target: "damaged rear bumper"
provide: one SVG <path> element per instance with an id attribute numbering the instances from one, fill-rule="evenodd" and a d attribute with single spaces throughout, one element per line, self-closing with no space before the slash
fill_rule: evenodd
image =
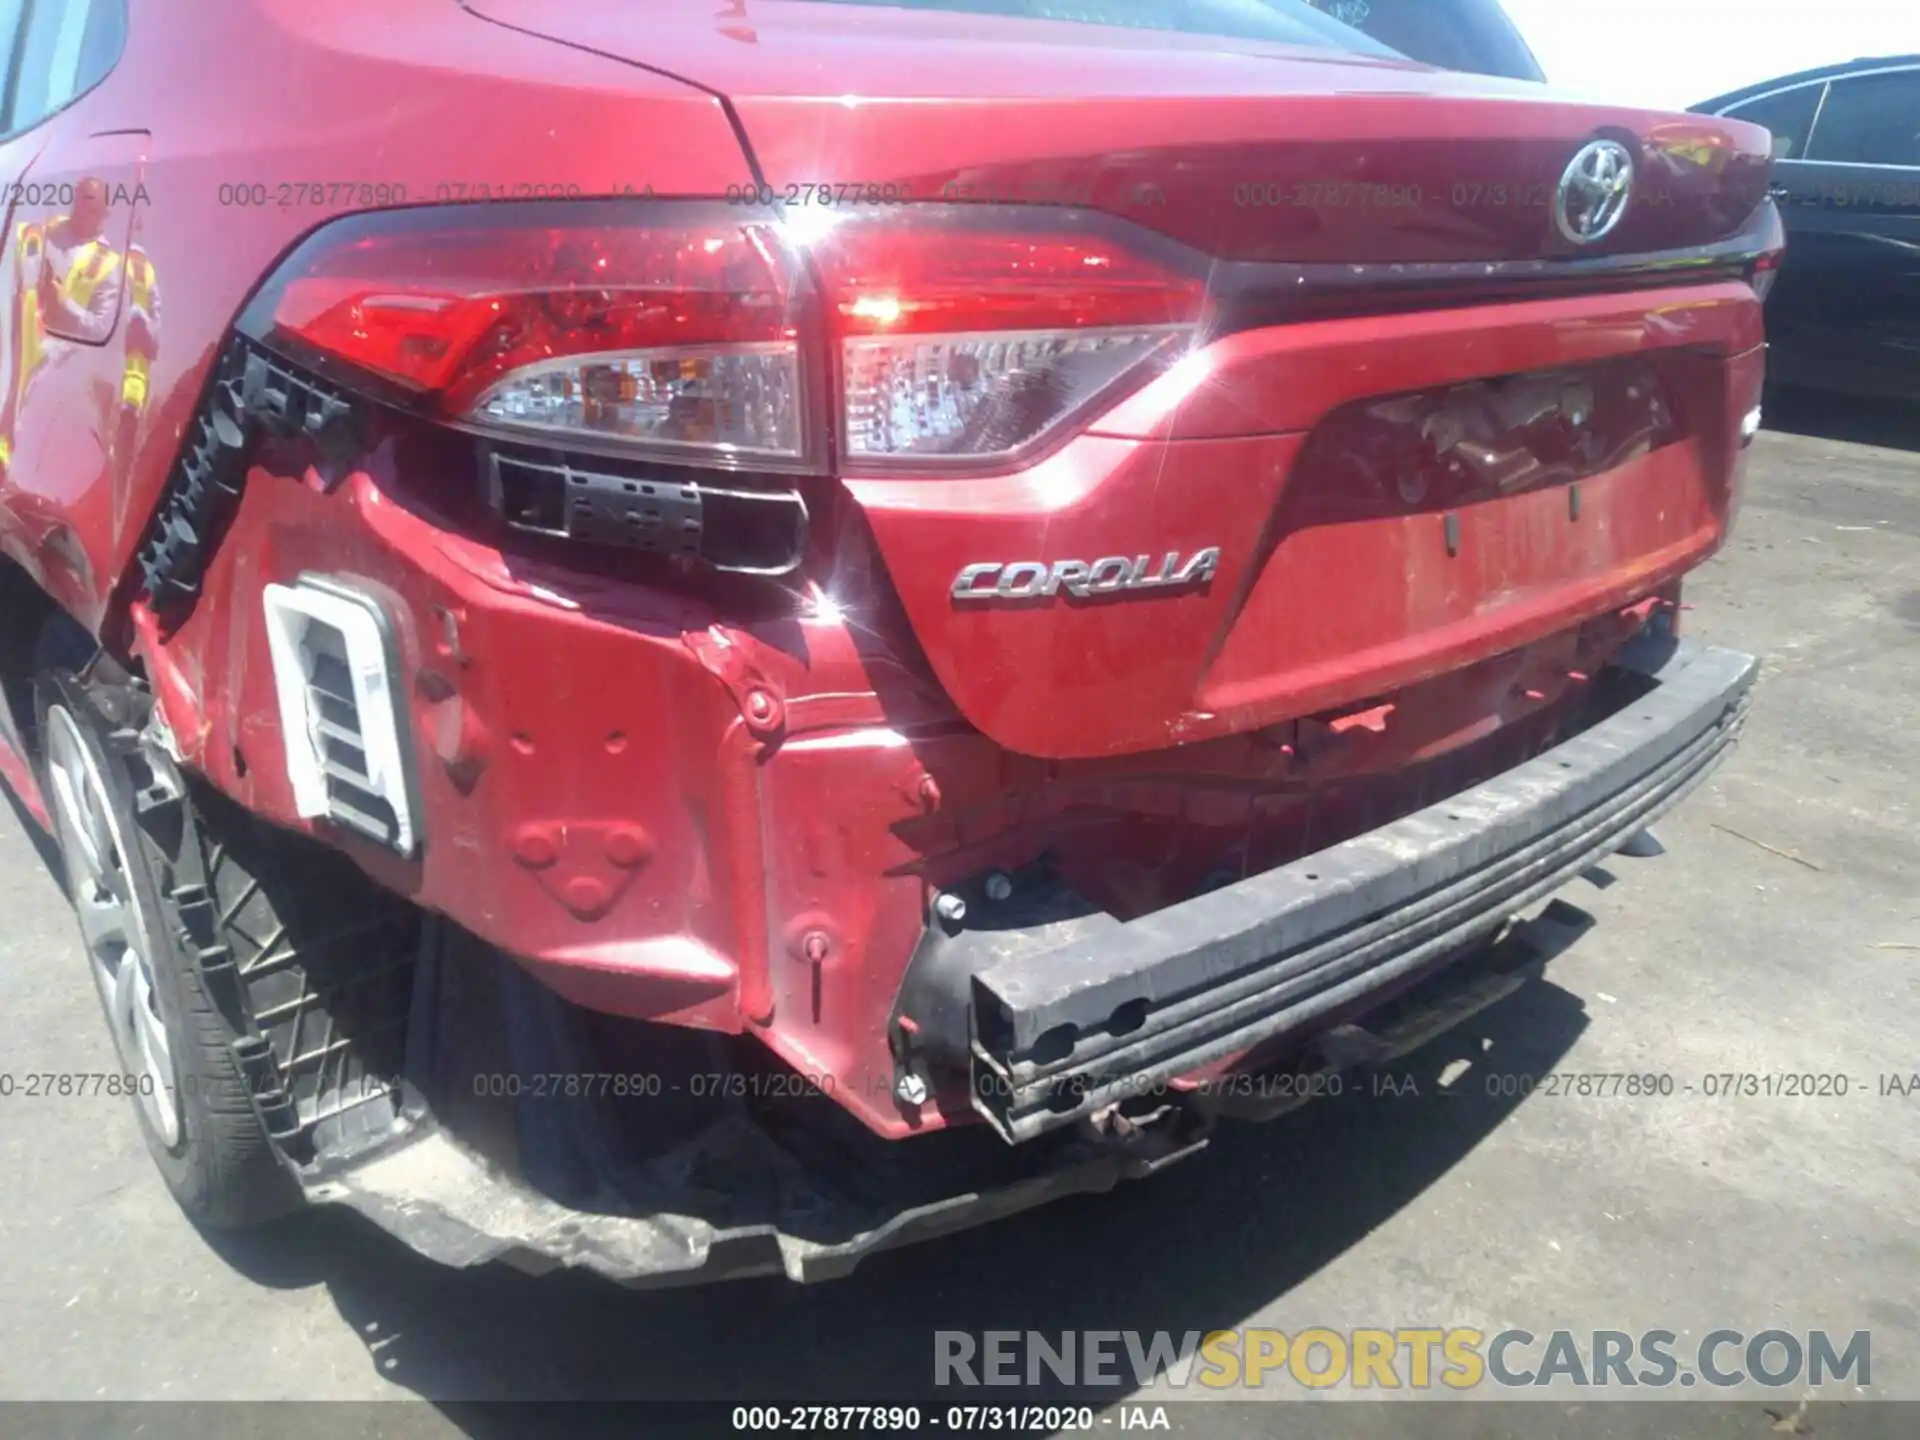
<path id="1" fill-rule="evenodd" d="M 1615 662 L 1649 686 L 1622 709 L 1520 766 L 1424 810 L 1307 857 L 1124 924 L 1105 917 L 1061 945 L 1023 950 L 968 975 L 974 1107 L 1009 1141 L 1024 1141 L 1256 1046 L 1320 1029 L 1460 952 L 1619 847 L 1686 794 L 1724 758 L 1741 725 L 1759 662 L 1741 652 L 1684 645 L 1649 631 Z"/>
<path id="2" fill-rule="evenodd" d="M 870 1255 L 987 1223 L 1073 1194 L 1105 1192 L 1121 1180 L 1151 1173 L 1198 1144 L 1164 1155 L 1160 1162 L 1117 1154 L 1084 1154 L 1070 1164 L 1004 1186 L 907 1207 L 834 1240 L 798 1233 L 795 1215 L 746 1224 L 717 1224 L 699 1213 L 671 1208 L 647 1215 L 602 1213 L 560 1202 L 491 1166 L 441 1129 L 434 1128 L 309 1189 L 310 1198 L 356 1210 L 427 1258 L 459 1268 L 498 1261 L 532 1274 L 577 1267 L 639 1289 L 782 1275 L 801 1284 L 841 1278 Z M 708 1148 L 728 1147 L 728 1162 L 792 1166 L 793 1159 L 763 1132 L 743 1123 L 727 1134 L 707 1137 Z"/>
<path id="3" fill-rule="evenodd" d="M 1289 1065 L 1311 1056 L 1326 1072 L 1401 1056 L 1536 976 L 1546 961 L 1534 925 L 1508 922 L 1636 834 L 1708 774 L 1735 740 L 1758 667 L 1753 657 L 1645 636 L 1618 659 L 1637 691 L 1624 707 L 1533 759 L 1451 799 L 1306 858 L 1124 925 L 1105 916 L 1081 938 L 974 968 L 963 977 L 971 1016 L 974 1102 L 1000 1136 L 963 1126 L 899 1144 L 858 1131 L 858 1151 L 813 1143 L 822 1134 L 735 1106 L 664 1143 L 635 1148 L 632 1137 L 661 1131 L 661 1100 L 632 1101 L 623 1117 L 592 1097 L 476 1101 L 476 1077 L 498 1068 L 529 1076 L 582 1069 L 581 1015 L 486 945 L 458 933 L 423 957 L 408 1045 L 407 1113 L 388 1142 L 301 1175 L 311 1198 L 355 1209 L 430 1258 L 458 1266 L 499 1260 L 524 1269 L 584 1268 L 629 1285 L 662 1286 L 773 1274 L 804 1282 L 842 1277 L 866 1257 L 1154 1173 L 1202 1148 L 1215 1114 L 1275 1115 L 1296 1101 L 1237 1109 L 1179 1092 L 1179 1078 L 1250 1049 Z M 1108 1126 L 1096 1112 L 1147 1093 L 1163 1098 L 1127 1110 L 1138 1122 Z M 891 1162 L 909 1179 L 897 1188 L 868 1183 Z M 501 1033 L 504 1052 L 473 1053 L 475 1035 Z"/>
<path id="4" fill-rule="evenodd" d="M 865 1166 L 822 1164 L 749 1115 L 736 1112 L 654 1156 L 621 1155 L 620 1128 L 602 1112 L 565 1115 L 541 1105 L 523 1113 L 520 1165 L 484 1155 L 424 1108 L 414 1108 L 393 1139 L 366 1153 L 300 1176 L 310 1199 L 355 1210 L 430 1260 L 460 1268 L 497 1262 L 531 1273 L 580 1268 L 632 1288 L 663 1288 L 770 1275 L 806 1284 L 840 1278 L 874 1255 L 986 1224 L 1074 1195 L 1106 1192 L 1123 1181 L 1147 1178 L 1206 1147 L 1214 1116 L 1199 1106 L 1179 1105 L 1122 1132 L 1079 1126 L 1010 1150 L 979 1128 L 930 1136 L 905 1147 L 922 1151 L 972 1134 L 1014 1165 L 981 1167 L 931 1198 L 850 1194 L 844 1182 Z M 1363 1063 L 1378 1064 L 1410 1052 L 1538 976 L 1556 945 L 1549 916 L 1524 926 L 1370 1014 Z M 555 1185 L 555 1166 L 529 1155 L 527 1125 L 558 1146 L 574 1184 Z M 1304 1102 L 1308 1088 L 1293 1098 L 1213 1111 L 1266 1120 Z M 528 988 L 519 997 L 537 1004 L 539 991 Z"/>

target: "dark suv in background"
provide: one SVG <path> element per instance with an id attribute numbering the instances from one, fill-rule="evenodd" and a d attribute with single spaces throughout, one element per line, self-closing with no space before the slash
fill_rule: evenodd
<path id="1" fill-rule="evenodd" d="M 1778 384 L 1901 398 L 1920 395 L 1920 55 L 1849 61 L 1756 84 L 1693 107 L 1699 112 L 1750 121 L 1767 127 L 1775 137 L 1774 189 L 1790 235 L 1787 257 L 1769 301 L 1769 381 Z"/>

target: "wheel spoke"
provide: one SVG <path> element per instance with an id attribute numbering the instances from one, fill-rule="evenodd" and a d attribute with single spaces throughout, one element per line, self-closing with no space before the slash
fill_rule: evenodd
<path id="1" fill-rule="evenodd" d="M 95 884 L 107 869 L 104 856 L 87 821 L 84 794 L 86 783 L 75 756 L 56 754 L 51 773 L 55 804 L 66 845 L 66 858 L 71 871 L 69 879 L 77 893 L 83 885 Z"/>
<path id="2" fill-rule="evenodd" d="M 174 1065 L 166 1029 L 157 1009 L 149 969 L 138 955 L 130 951 L 123 969 L 131 975 L 129 1026 L 139 1064 L 150 1084 L 150 1092 L 142 1094 L 142 1100 L 164 1143 L 171 1146 L 178 1138 L 178 1114 Z"/>
<path id="3" fill-rule="evenodd" d="M 97 961 L 101 974 L 111 974 L 108 1004 L 111 1025 L 118 1043 L 123 1062 L 131 1066 L 139 1057 L 135 1024 L 135 1010 L 138 1003 L 135 973 L 138 968 L 130 952 L 122 952 L 117 963 Z"/>
<path id="4" fill-rule="evenodd" d="M 110 896 L 103 898 L 97 895 L 76 897 L 76 908 L 86 945 L 98 960 L 105 961 L 132 945 L 131 918 L 127 905 L 119 898 Z"/>
<path id="5" fill-rule="evenodd" d="M 137 1004 L 135 1015 L 137 1033 L 141 1036 L 142 1049 L 158 1081 L 163 1081 L 170 1089 L 174 1076 L 170 1045 L 163 1022 L 158 1012 L 150 975 L 144 962 L 136 961 L 129 966 L 134 970 Z"/>
<path id="6" fill-rule="evenodd" d="M 84 826 L 84 840 L 91 855 L 96 858 L 98 871 L 105 877 L 117 864 L 116 850 L 105 812 L 106 799 L 101 793 L 91 773 L 83 775 L 77 790 L 82 809 L 81 819 Z"/>

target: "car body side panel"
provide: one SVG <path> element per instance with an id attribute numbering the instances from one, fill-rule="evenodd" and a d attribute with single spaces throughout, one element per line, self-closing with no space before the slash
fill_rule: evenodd
<path id="1" fill-rule="evenodd" d="M 78 117 L 60 116 L 47 146 L 19 182 L 9 224 L 7 264 L 15 302 L 5 340 L 4 392 L 0 392 L 0 493 L 13 489 L 19 529 L 7 540 L 7 550 L 70 615 L 97 631 L 115 582 L 116 554 L 123 536 L 145 522 L 145 513 L 130 515 L 128 485 L 157 331 L 158 295 L 140 232 L 151 200 L 144 183 L 148 133 L 134 130 L 78 134 Z"/>
<path id="2" fill-rule="evenodd" d="M 58 335 L 31 312 L 45 269 L 37 237 L 31 255 L 9 254 L 4 431 L 6 474 L 0 481 L 0 545 L 90 628 L 112 628 L 110 605 L 163 486 L 218 342 L 252 289 L 299 236 L 334 215 L 386 204 L 548 193 L 718 193 L 741 172 L 740 147 L 718 101 L 692 87 L 582 52 L 530 42 L 434 0 L 306 6 L 282 0 L 207 0 L 185 24 L 161 7 L 133 5 L 123 59 L 98 87 L 0 151 L 5 179 L 25 184 L 13 221 L 38 237 L 70 216 L 72 188 L 89 179 L 107 186 L 112 268 L 122 276 L 116 325 L 95 343 Z M 130 236 L 142 283 L 125 285 Z M 137 288 L 150 311 L 126 321 Z"/>

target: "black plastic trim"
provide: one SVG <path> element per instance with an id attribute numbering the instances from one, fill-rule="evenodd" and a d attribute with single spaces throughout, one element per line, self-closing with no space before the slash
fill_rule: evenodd
<path id="1" fill-rule="evenodd" d="M 1220 311 L 1206 338 L 1211 341 L 1232 333 L 1315 318 L 1346 318 L 1414 309 L 1433 310 L 1743 278 L 1748 267 L 1780 242 L 1776 206 L 1763 200 L 1738 233 L 1720 241 L 1681 250 L 1488 261 L 1431 262 L 1295 263 L 1220 260 L 1209 273 L 1209 295 Z"/>
<path id="2" fill-rule="evenodd" d="M 630 460 L 623 466 L 585 464 L 586 457 L 571 451 L 524 453 L 485 442 L 480 449 L 490 508 L 510 530 L 552 538 L 671 556 L 697 557 L 720 572 L 768 576 L 790 575 L 805 559 L 811 518 L 802 491 L 769 474 L 767 489 L 724 485 L 725 474 L 686 467 L 670 469 Z M 756 510 L 785 520 L 784 543 L 754 555 L 735 522 Z"/>
<path id="3" fill-rule="evenodd" d="M 175 625 L 197 600 L 205 570 L 238 505 L 252 448 L 262 436 L 310 439 L 329 468 L 360 448 L 363 411 L 351 398 L 295 369 L 247 339 L 235 337 L 217 361 L 137 557 L 142 590 L 164 622 Z"/>

